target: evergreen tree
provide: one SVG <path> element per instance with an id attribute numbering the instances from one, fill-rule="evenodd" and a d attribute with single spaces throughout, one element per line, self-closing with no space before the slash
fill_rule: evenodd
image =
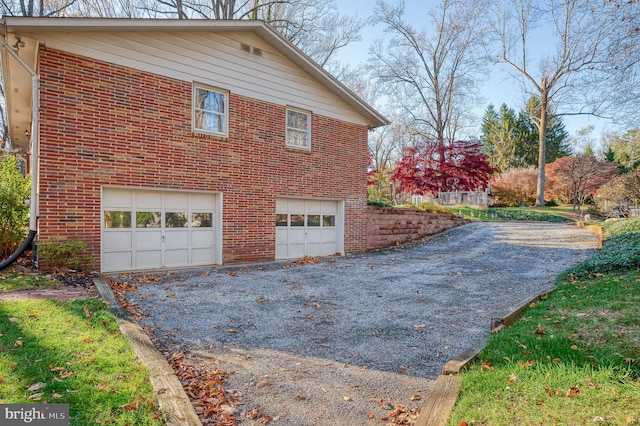
<path id="1" fill-rule="evenodd" d="M 627 130 L 622 136 L 612 135 L 610 141 L 607 142 L 607 149 L 605 153 L 610 151 L 613 159 L 612 161 L 619 165 L 623 173 L 626 173 L 635 169 L 640 165 L 640 129 L 633 129 L 631 130 Z"/>
<path id="2" fill-rule="evenodd" d="M 502 171 L 506 170 L 512 166 L 512 162 L 515 155 L 516 119 L 514 112 L 503 103 L 500 108 L 499 113 L 494 110 L 493 105 L 489 105 L 483 119 L 481 140 L 483 143 L 483 148 L 489 163 L 493 167 Z"/>
<path id="3" fill-rule="evenodd" d="M 538 166 L 539 140 L 539 132 L 537 127 L 529 117 L 539 117 L 540 103 L 538 97 L 532 96 L 519 116 L 519 118 L 522 122 L 523 130 L 526 136 L 523 135 L 524 142 L 519 147 L 523 150 L 519 153 L 527 165 Z M 559 158 L 570 155 L 572 153 L 569 136 L 565 126 L 560 117 L 551 115 L 547 117 L 546 148 L 545 163 L 549 164 Z"/>
<path id="4" fill-rule="evenodd" d="M 539 135 L 537 127 L 529 117 L 539 109 L 539 103 L 536 97 L 531 97 L 524 110 L 517 114 L 505 104 L 501 105 L 500 110 L 496 112 L 493 105 L 489 105 L 483 118 L 481 140 L 490 165 L 502 172 L 514 168 L 537 166 L 539 149 Z M 547 163 L 551 163 L 557 159 L 571 154 L 569 135 L 562 120 L 558 117 L 548 117 L 549 124 L 546 134 L 547 145 L 545 158 Z"/>

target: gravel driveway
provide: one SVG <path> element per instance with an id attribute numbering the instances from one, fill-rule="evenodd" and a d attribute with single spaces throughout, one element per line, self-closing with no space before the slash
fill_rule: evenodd
<path id="1" fill-rule="evenodd" d="M 163 280 L 142 285 L 130 298 L 146 316 L 140 323 L 153 328 L 156 336 L 169 345 L 180 345 L 198 358 L 232 374 L 227 385 L 241 401 L 236 413 L 242 425 L 258 425 L 262 417 L 251 421 L 246 414 L 257 411 L 272 418 L 269 424 L 293 426 L 316 425 L 385 425 L 383 419 L 400 406 L 418 409 L 444 364 L 488 334 L 490 319 L 507 315 L 519 303 L 552 288 L 553 279 L 560 271 L 593 255 L 597 241 L 595 235 L 574 225 L 538 223 L 474 223 L 446 231 L 417 244 L 359 255 L 329 258 L 314 264 L 280 262 L 242 267 L 228 267 L 155 274 Z M 131 276 L 111 276 L 124 281 Z"/>

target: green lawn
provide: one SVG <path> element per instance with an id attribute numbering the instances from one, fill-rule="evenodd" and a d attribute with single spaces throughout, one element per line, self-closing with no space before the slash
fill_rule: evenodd
<path id="1" fill-rule="evenodd" d="M 454 213 L 462 213 L 465 218 L 473 220 L 498 221 L 512 220 L 537 221 L 542 221 L 558 223 L 567 222 L 574 222 L 580 219 L 579 213 L 572 211 L 571 206 L 547 207 L 497 208 L 477 209 L 464 206 L 460 206 L 451 208 Z"/>
<path id="2" fill-rule="evenodd" d="M 624 425 L 640 424 L 640 250 L 640 219 L 605 224 L 605 241 L 599 253 L 591 259 L 568 270 L 557 279 L 555 292 L 522 313 L 521 319 L 508 328 L 492 336 L 475 363 L 462 373 L 463 383 L 460 396 L 448 424 L 505 425 L 593 424 Z M 626 246 L 626 250 L 620 250 L 621 238 Z M 615 265 L 614 272 L 609 265 Z"/>
<path id="3" fill-rule="evenodd" d="M 79 300 L 58 302 L 49 300 L 11 302 L 0 302 L 0 403 L 68 403 L 71 417 L 70 424 L 76 426 L 103 424 L 116 425 L 164 425 L 146 369 L 134 356 L 128 342 L 119 332 L 115 319 L 109 312 L 105 303 L 97 299 L 88 298 Z"/>
<path id="4" fill-rule="evenodd" d="M 52 278 L 48 278 L 44 277 L 38 273 L 25 272 L 13 267 L 10 267 L 0 272 L 0 292 L 29 289 L 39 287 L 56 287 L 62 285 L 59 281 Z"/>

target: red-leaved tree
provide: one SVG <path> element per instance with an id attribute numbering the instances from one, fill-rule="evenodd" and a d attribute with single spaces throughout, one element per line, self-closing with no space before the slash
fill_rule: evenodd
<path id="1" fill-rule="evenodd" d="M 495 171 L 489 164 L 486 156 L 481 150 L 481 143 L 477 142 L 458 141 L 448 144 L 436 144 L 419 148 L 404 148 L 402 159 L 396 163 L 395 169 L 392 175 L 392 179 L 399 183 L 398 191 L 403 191 L 413 194 L 421 194 L 430 193 L 436 195 L 440 192 L 484 190 L 491 176 Z"/>
<path id="2" fill-rule="evenodd" d="M 586 197 L 595 193 L 599 187 L 606 183 L 618 175 L 618 165 L 614 163 L 599 160 L 591 156 L 567 156 L 558 159 L 554 162 L 546 166 L 547 186 L 546 195 L 549 199 L 553 199 L 572 204 L 573 210 L 580 209 Z"/>

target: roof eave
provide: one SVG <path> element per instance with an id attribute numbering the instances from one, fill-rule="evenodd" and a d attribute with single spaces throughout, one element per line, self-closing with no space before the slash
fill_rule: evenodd
<path id="1" fill-rule="evenodd" d="M 163 19 L 157 20 L 145 19 L 99 18 L 41 18 L 19 17 L 4 17 L 0 22 L 3 33 L 24 31 L 29 33 L 48 32 L 125 31 L 204 31 L 253 31 L 268 41 L 283 54 L 323 84 L 331 89 L 344 101 L 361 114 L 369 123 L 369 128 L 375 128 L 388 125 L 390 121 L 356 95 L 343 84 L 263 21 L 255 20 L 195 20 Z"/>

